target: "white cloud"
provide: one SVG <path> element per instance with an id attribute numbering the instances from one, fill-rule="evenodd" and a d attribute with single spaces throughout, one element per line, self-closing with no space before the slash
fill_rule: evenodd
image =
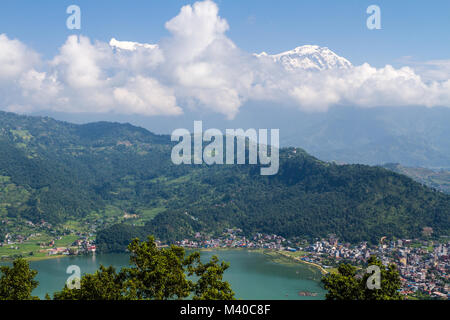
<path id="1" fill-rule="evenodd" d="M 114 97 L 118 103 L 120 103 L 127 112 L 128 113 L 140 114 L 149 116 L 158 115 L 178 115 L 182 113 L 182 109 L 176 105 L 176 100 L 171 89 L 164 87 L 155 79 L 140 76 L 129 80 L 125 87 L 115 88 L 113 92 Z"/>
<path id="2" fill-rule="evenodd" d="M 226 37 L 225 33 L 229 27 L 227 22 L 218 15 L 218 6 L 211 1 L 196 2 L 193 6 L 188 5 L 183 7 L 178 15 L 166 23 L 166 27 L 171 33 L 171 38 L 161 44 L 161 48 L 164 52 L 167 61 L 161 68 L 162 74 L 167 75 L 168 80 L 172 83 L 177 95 L 184 103 L 194 107 L 199 106 L 215 112 L 221 113 L 229 118 L 233 118 L 246 99 L 245 95 L 252 83 L 247 72 L 249 66 L 246 60 L 248 54 L 240 51 L 231 40 Z"/>
<path id="3" fill-rule="evenodd" d="M 229 28 L 228 23 L 217 15 L 219 10 L 214 2 L 208 0 L 201 2 L 196 2 L 193 6 L 189 5 L 184 6 L 176 17 L 167 22 L 165 26 L 171 32 L 173 37 L 170 42 L 173 47 L 172 50 L 181 50 L 176 55 L 175 59 L 182 61 L 189 61 L 196 58 L 200 55 L 215 41 L 228 41 L 224 34 Z"/>
<path id="4" fill-rule="evenodd" d="M 38 54 L 28 48 L 18 40 L 9 39 L 5 34 L 0 34 L 0 81 L 13 80 L 20 76 L 23 72 L 29 69 L 34 65 L 39 63 L 39 58 Z"/>
<path id="5" fill-rule="evenodd" d="M 165 24 L 171 36 L 157 44 L 149 44 L 111 39 L 110 43 L 93 42 L 87 37 L 70 36 L 51 61 L 41 61 L 38 54 L 17 40 L 11 40 L 5 35 L 0 35 L 0 103 L 5 109 L 24 112 L 46 109 L 67 112 L 87 112 L 153 115 L 179 115 L 191 108 L 201 108 L 233 118 L 247 101 L 271 101 L 274 105 L 287 104 L 307 111 L 326 111 L 331 105 L 351 105 L 360 107 L 421 105 L 426 106 L 450 106 L 450 62 L 445 60 L 422 63 L 412 63 L 412 67 L 396 68 L 388 65 L 382 68 L 375 68 L 366 63 L 360 66 L 354 66 L 328 49 L 315 46 L 301 47 L 279 55 L 274 59 L 267 55 L 254 55 L 240 50 L 226 35 L 229 26 L 226 20 L 219 16 L 219 9 L 214 2 L 209 0 L 182 7 L 178 15 Z M 316 62 L 321 64 L 319 68 L 314 68 Z"/>
<path id="6" fill-rule="evenodd" d="M 450 78 L 450 60 L 433 60 L 431 61 L 419 62 L 413 61 L 409 61 L 410 65 L 414 70 L 416 72 L 426 81 L 444 81 Z"/>
<path id="7" fill-rule="evenodd" d="M 99 43 L 93 45 L 87 37 L 73 35 L 68 38 L 65 44 L 61 47 L 60 52 L 51 62 L 51 66 L 55 67 L 59 77 L 69 86 L 76 89 L 87 88 L 97 88 L 103 86 L 107 79 L 106 68 L 112 63 L 112 55 L 111 48 L 105 44 Z"/>
<path id="8" fill-rule="evenodd" d="M 430 106 L 445 105 L 450 106 L 450 96 L 445 83 L 439 82 L 425 83 L 411 68 L 407 67 L 396 69 L 389 65 L 383 68 L 376 69 L 366 64 L 346 70 L 333 70 L 306 74 L 302 79 L 292 80 L 291 96 L 298 101 L 298 106 L 304 110 L 317 111 L 327 110 L 330 105 L 353 105 L 363 107 L 390 106 L 405 106 L 418 105 L 432 107 Z"/>
<path id="9" fill-rule="evenodd" d="M 21 89 L 23 97 L 30 99 L 34 103 L 44 105 L 50 103 L 56 99 L 57 99 L 62 89 L 62 87 L 54 76 L 47 76 L 47 73 L 43 72 L 39 72 L 34 69 L 30 69 L 30 70 L 22 74 L 22 75 L 18 82 Z"/>

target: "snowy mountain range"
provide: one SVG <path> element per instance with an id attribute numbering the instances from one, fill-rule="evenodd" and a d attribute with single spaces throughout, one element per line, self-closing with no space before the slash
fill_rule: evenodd
<path id="1" fill-rule="evenodd" d="M 268 58 L 281 65 L 288 71 L 293 71 L 298 69 L 311 70 L 315 70 L 319 71 L 333 69 L 348 69 L 352 67 L 352 64 L 346 59 L 338 55 L 328 48 L 315 45 L 303 45 L 292 50 L 273 55 L 270 55 L 265 52 L 258 54 L 254 54 L 255 57 L 260 58 Z M 137 48 L 154 49 L 158 48 L 158 45 L 154 44 L 144 44 L 136 42 L 126 41 L 119 41 L 114 38 L 112 38 L 109 44 L 114 49 L 133 51 L 137 50 Z"/>
<path id="2" fill-rule="evenodd" d="M 138 49 L 136 48 L 155 49 L 159 47 L 159 46 L 155 44 L 144 44 L 136 42 L 126 41 L 119 41 L 114 38 L 112 38 L 109 43 L 110 47 L 117 50 L 118 49 L 120 50 L 135 51 Z"/>
<path id="3" fill-rule="evenodd" d="M 352 67 L 352 64 L 346 59 L 339 56 L 328 48 L 326 47 L 320 47 L 316 45 L 303 45 L 305 46 L 300 46 L 292 50 L 273 55 L 270 55 L 265 52 L 259 54 L 255 54 L 256 57 L 261 58 L 270 58 L 275 62 L 281 64 L 286 70 L 291 71 L 298 69 L 313 70 L 319 70 L 317 71 L 332 69 L 347 69 Z"/>

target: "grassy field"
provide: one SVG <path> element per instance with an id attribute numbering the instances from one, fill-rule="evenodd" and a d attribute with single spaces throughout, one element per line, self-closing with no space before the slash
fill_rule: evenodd
<path id="1" fill-rule="evenodd" d="M 29 260 L 36 260 L 49 258 L 47 250 L 52 247 L 45 245 L 40 244 L 48 244 L 52 240 L 52 236 L 44 235 L 33 237 L 33 238 L 23 243 L 11 244 L 0 247 L 0 260 L 10 260 L 17 256 L 21 256 Z M 70 235 L 66 236 L 63 236 L 62 239 L 55 241 L 55 247 L 69 247 L 78 237 L 74 235 Z"/>

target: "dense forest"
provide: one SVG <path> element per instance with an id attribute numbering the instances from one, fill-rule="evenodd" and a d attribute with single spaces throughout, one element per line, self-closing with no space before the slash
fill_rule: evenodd
<path id="1" fill-rule="evenodd" d="M 21 218 L 35 222 L 44 221 L 57 224 L 95 214 L 102 216 L 111 206 L 144 218 L 144 224 L 135 225 L 132 221 L 114 225 L 98 232 L 97 241 L 101 251 L 121 251 L 136 236 L 143 238 L 150 233 L 162 240 L 174 240 L 189 236 L 199 231 L 213 235 L 221 233 L 224 228 L 238 227 L 247 235 L 258 232 L 279 234 L 288 237 L 316 238 L 332 233 L 348 242 L 365 241 L 377 242 L 381 236 L 400 237 L 418 237 L 424 227 L 431 227 L 435 237 L 449 234 L 450 220 L 450 196 L 424 186 L 403 175 L 381 168 L 362 165 L 341 165 L 320 161 L 298 148 L 280 149 L 280 169 L 278 175 L 261 177 L 259 165 L 225 165 L 217 166 L 172 164 L 170 156 L 173 143 L 168 136 L 154 134 L 144 129 L 127 124 L 101 122 L 83 125 L 77 125 L 42 117 L 32 117 L 0 112 L 0 217 Z"/>

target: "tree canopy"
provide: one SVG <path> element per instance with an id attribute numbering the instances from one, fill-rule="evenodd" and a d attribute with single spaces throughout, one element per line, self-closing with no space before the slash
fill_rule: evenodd
<path id="1" fill-rule="evenodd" d="M 372 273 L 364 273 L 358 276 L 356 267 L 348 264 L 341 264 L 338 269 L 337 273 L 328 274 L 322 279 L 325 289 L 329 292 L 325 295 L 327 300 L 401 300 L 402 297 L 399 291 L 401 287 L 401 282 L 399 273 L 395 265 L 391 264 L 384 266 L 380 260 L 373 255 L 368 261 L 368 266 L 375 266 L 379 268 L 380 272 L 380 279 L 379 288 L 370 285 Z"/>
<path id="2" fill-rule="evenodd" d="M 38 298 L 32 295 L 32 291 L 40 284 L 34 279 L 37 275 L 37 271 L 31 270 L 29 264 L 25 259 L 19 258 L 13 262 L 13 266 L 0 266 L 0 300 L 35 300 Z"/>

